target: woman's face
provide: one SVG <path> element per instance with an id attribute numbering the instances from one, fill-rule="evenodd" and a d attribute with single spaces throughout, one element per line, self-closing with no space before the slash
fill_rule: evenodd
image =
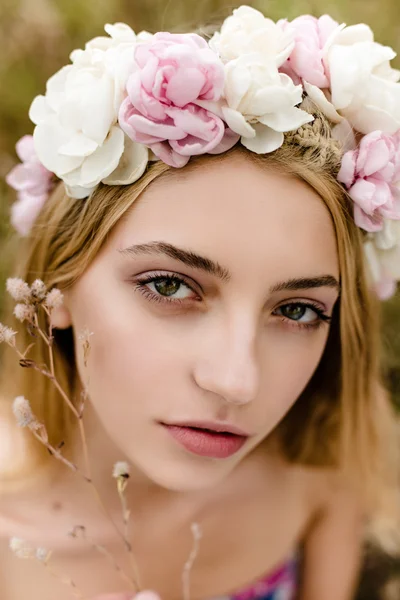
<path id="1" fill-rule="evenodd" d="M 89 395 L 98 419 L 123 456 L 154 482 L 169 489 L 190 490 L 214 486 L 271 433 L 297 399 L 317 367 L 327 339 L 330 317 L 338 295 L 339 267 L 333 226 L 328 212 L 318 195 L 303 183 L 291 177 L 257 167 L 241 156 L 233 156 L 222 162 L 208 164 L 195 170 L 177 170 L 173 177 L 157 180 L 144 192 L 128 214 L 119 223 L 99 255 L 67 295 L 67 307 L 76 336 L 86 328 L 93 332 L 88 366 L 84 368 L 82 352 L 78 347 L 78 366 L 82 380 L 90 380 Z"/>

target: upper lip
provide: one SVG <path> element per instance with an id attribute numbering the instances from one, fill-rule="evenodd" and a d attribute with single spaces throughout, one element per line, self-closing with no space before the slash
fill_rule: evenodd
<path id="1" fill-rule="evenodd" d="M 188 427 L 207 430 L 212 431 L 219 433 L 229 433 L 240 436 L 245 437 L 250 437 L 249 433 L 235 426 L 230 424 L 210 421 L 199 421 L 189 421 L 169 423 L 162 423 L 167 426 L 184 427 Z"/>

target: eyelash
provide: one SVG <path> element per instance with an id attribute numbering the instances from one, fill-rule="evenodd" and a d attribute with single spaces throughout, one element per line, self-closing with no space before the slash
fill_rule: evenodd
<path id="1" fill-rule="evenodd" d="M 157 294 L 153 292 L 146 287 L 149 283 L 155 283 L 166 280 L 186 286 L 195 293 L 191 285 L 182 277 L 172 274 L 155 273 L 152 275 L 134 282 L 134 288 L 142 294 L 147 299 L 152 302 L 167 305 L 180 305 L 185 303 L 188 299 L 174 299 Z M 309 323 L 302 323 L 295 320 L 287 318 L 282 315 L 274 315 L 281 318 L 281 321 L 296 329 L 313 330 L 317 329 L 324 323 L 330 323 L 332 318 L 324 313 L 320 307 L 311 301 L 306 302 L 302 301 L 296 301 L 294 302 L 289 302 L 278 307 L 278 309 L 288 306 L 299 306 L 312 309 L 316 314 L 318 318 L 314 321 Z"/>

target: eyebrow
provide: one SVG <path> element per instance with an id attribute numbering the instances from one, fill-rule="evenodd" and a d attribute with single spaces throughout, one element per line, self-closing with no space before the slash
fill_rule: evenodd
<path id="1" fill-rule="evenodd" d="M 229 282 L 232 276 L 229 270 L 222 266 L 217 262 L 206 257 L 197 254 L 193 251 L 178 247 L 169 243 L 161 241 L 153 241 L 146 243 L 132 245 L 126 248 L 117 250 L 123 255 L 136 257 L 141 255 L 166 256 L 178 261 L 187 266 L 210 274 L 225 282 Z M 292 291 L 316 288 L 321 287 L 328 287 L 340 290 L 340 282 L 332 275 L 320 275 L 322 276 L 299 278 L 292 278 L 288 280 L 277 283 L 270 288 L 270 293 L 275 293 L 281 291 Z"/>
<path id="2" fill-rule="evenodd" d="M 229 271 L 223 267 L 217 262 L 197 254 L 192 251 L 177 247 L 171 244 L 164 242 L 155 241 L 147 243 L 134 245 L 118 251 L 123 254 L 133 256 L 144 255 L 152 255 L 156 256 L 163 255 L 167 256 L 184 264 L 189 267 L 206 272 L 226 282 L 231 279 L 231 275 Z"/>
<path id="3" fill-rule="evenodd" d="M 321 287 L 327 287 L 336 289 L 339 293 L 340 289 L 340 283 L 333 275 L 323 275 L 321 276 L 306 278 L 294 278 L 278 283 L 270 288 L 270 293 L 282 291 L 292 291 L 316 288 Z"/>

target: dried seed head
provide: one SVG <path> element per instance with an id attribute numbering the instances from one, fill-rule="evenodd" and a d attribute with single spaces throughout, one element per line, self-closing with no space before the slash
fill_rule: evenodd
<path id="1" fill-rule="evenodd" d="M 113 477 L 117 479 L 121 478 L 125 478 L 125 479 L 129 478 L 130 472 L 130 467 L 128 463 L 124 461 L 119 461 L 114 464 L 113 471 Z"/>
<path id="2" fill-rule="evenodd" d="M 51 551 L 47 550 L 46 548 L 40 547 L 36 549 L 35 558 L 39 561 L 44 563 L 48 562 L 51 556 Z"/>
<path id="3" fill-rule="evenodd" d="M 0 343 L 4 342 L 8 344 L 13 345 L 15 341 L 14 339 L 17 332 L 16 332 L 10 328 L 0 323 Z"/>
<path id="4" fill-rule="evenodd" d="M 34 415 L 33 415 L 29 401 L 23 396 L 19 396 L 14 399 L 12 407 L 14 415 L 16 419 L 18 426 L 22 427 L 26 427 L 34 423 L 35 421 Z"/>
<path id="5" fill-rule="evenodd" d="M 30 547 L 26 541 L 20 538 L 16 537 L 12 537 L 9 542 L 9 546 L 12 552 L 19 558 L 34 558 L 35 554 L 35 550 L 31 547 Z"/>
<path id="6" fill-rule="evenodd" d="M 7 291 L 15 301 L 20 302 L 25 302 L 30 300 L 31 296 L 31 291 L 29 286 L 26 282 L 19 278 L 8 278 L 6 282 L 6 287 Z"/>
<path id="7" fill-rule="evenodd" d="M 84 366 L 87 367 L 88 360 L 90 353 L 91 347 L 90 342 L 90 338 L 93 334 L 93 332 L 91 332 L 86 328 L 79 334 L 78 338 L 81 343 L 82 343 L 83 355 Z"/>
<path id="8" fill-rule="evenodd" d="M 92 333 L 88 328 L 86 328 L 82 330 L 78 337 L 79 341 L 81 341 L 83 344 L 90 343 L 90 337 L 94 335 L 93 331 Z"/>
<path id="9" fill-rule="evenodd" d="M 85 527 L 81 525 L 76 525 L 68 534 L 68 536 L 73 538 L 77 538 L 81 536 L 84 539 L 86 535 L 86 529 Z"/>
<path id="10" fill-rule="evenodd" d="M 19 321 L 23 322 L 25 321 L 32 322 L 35 314 L 35 310 L 34 306 L 26 304 L 18 303 L 14 308 L 13 314 Z"/>
<path id="11" fill-rule="evenodd" d="M 38 279 L 36 279 L 31 286 L 31 293 L 33 298 L 40 301 L 44 299 L 47 293 L 47 289 L 46 286 L 42 280 Z"/>
<path id="12" fill-rule="evenodd" d="M 55 309 L 59 307 L 63 304 L 63 295 L 59 289 L 58 288 L 54 288 L 49 292 L 47 294 L 44 303 L 49 310 L 51 310 Z"/>

